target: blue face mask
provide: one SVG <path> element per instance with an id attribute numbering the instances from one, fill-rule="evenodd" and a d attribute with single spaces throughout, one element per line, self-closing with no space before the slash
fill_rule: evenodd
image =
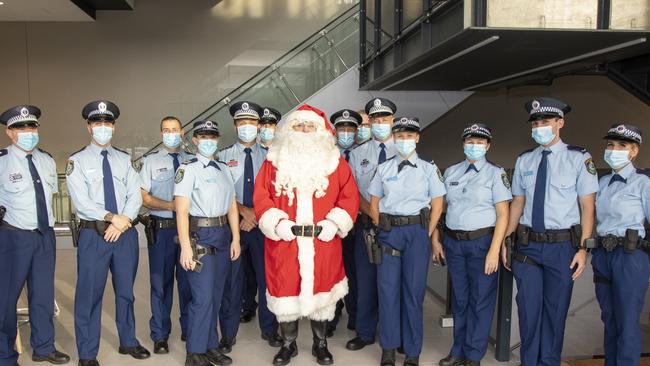
<path id="1" fill-rule="evenodd" d="M 409 156 L 415 149 L 416 148 L 416 144 L 415 139 L 400 139 L 395 141 L 395 147 L 398 152 L 401 156 L 405 158 Z"/>
<path id="2" fill-rule="evenodd" d="M 198 142 L 198 149 L 199 153 L 205 157 L 209 158 L 213 156 L 217 149 L 218 143 L 216 140 L 212 139 L 200 139 Z"/>
<path id="3" fill-rule="evenodd" d="M 485 156 L 487 151 L 487 145 L 479 144 L 464 144 L 464 153 L 469 160 L 478 160 Z"/>
<path id="4" fill-rule="evenodd" d="M 92 128 L 92 134 L 93 138 L 97 144 L 102 145 L 107 145 L 111 141 L 113 133 L 113 128 L 106 126 L 98 126 Z"/>
<path id="5" fill-rule="evenodd" d="M 181 143 L 181 137 L 180 133 L 163 133 L 163 143 L 166 147 L 171 148 L 177 148 Z"/>
<path id="6" fill-rule="evenodd" d="M 257 136 L 257 134 L 258 130 L 256 126 L 252 125 L 243 125 L 238 127 L 237 126 L 238 137 L 242 142 L 248 143 L 254 140 Z"/>
<path id="7" fill-rule="evenodd" d="M 371 127 L 373 136 L 378 140 L 384 140 L 390 135 L 391 131 L 391 126 L 388 124 L 373 123 Z"/>
<path id="8" fill-rule="evenodd" d="M 630 162 L 629 157 L 629 150 L 612 150 L 606 149 L 604 155 L 604 159 L 607 164 L 613 169 L 619 169 L 625 166 Z"/>
<path id="9" fill-rule="evenodd" d="M 553 132 L 552 126 L 545 126 L 532 129 L 532 138 L 540 145 L 547 145 L 555 138 L 555 134 Z"/>
<path id="10" fill-rule="evenodd" d="M 363 142 L 369 139 L 370 139 L 371 131 L 371 129 L 367 127 L 359 127 L 357 133 L 357 139 L 359 142 Z"/>
<path id="11" fill-rule="evenodd" d="M 259 134 L 261 140 L 266 142 L 271 141 L 274 137 L 275 130 L 271 128 L 261 128 Z"/>
<path id="12" fill-rule="evenodd" d="M 337 133 L 337 138 L 339 146 L 346 149 L 350 147 L 354 144 L 355 134 L 352 132 L 346 132 L 342 131 Z"/>
<path id="13" fill-rule="evenodd" d="M 22 149 L 26 151 L 32 151 L 37 145 L 39 141 L 39 137 L 38 132 L 17 132 L 17 145 Z"/>

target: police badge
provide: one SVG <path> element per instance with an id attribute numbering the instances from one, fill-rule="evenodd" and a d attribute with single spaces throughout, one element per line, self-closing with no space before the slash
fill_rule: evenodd
<path id="1" fill-rule="evenodd" d="M 596 175 L 596 168 L 592 158 L 588 158 L 590 159 L 585 160 L 585 165 L 588 172 L 593 175 Z"/>
<path id="2" fill-rule="evenodd" d="M 502 181 L 505 187 L 509 189 L 511 186 L 508 177 L 506 173 L 502 173 L 501 176 Z"/>
<path id="3" fill-rule="evenodd" d="M 174 183 L 179 183 L 183 180 L 184 176 L 184 170 L 183 168 L 179 168 L 176 173 L 174 181 L 176 182 Z"/>
<path id="4" fill-rule="evenodd" d="M 65 172 L 68 177 L 74 170 L 74 161 L 70 160 L 67 163 Z"/>

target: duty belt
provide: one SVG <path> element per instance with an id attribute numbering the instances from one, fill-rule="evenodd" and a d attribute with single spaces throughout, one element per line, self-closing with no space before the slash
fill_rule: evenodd
<path id="1" fill-rule="evenodd" d="M 540 233 L 529 230 L 528 235 L 528 240 L 531 241 L 546 243 L 556 243 L 560 242 L 569 241 L 572 239 L 571 235 L 571 231 L 568 229 L 564 229 L 560 230 L 547 230 L 543 233 Z M 518 236 L 520 231 L 518 229 Z"/>
<path id="2" fill-rule="evenodd" d="M 420 215 L 404 216 L 398 216 L 394 215 L 382 214 L 382 216 L 385 216 L 384 220 L 389 220 L 391 226 L 405 226 L 417 224 L 421 224 L 422 220 Z"/>
<path id="3" fill-rule="evenodd" d="M 80 225 L 79 225 L 81 229 L 93 229 L 97 231 L 99 233 L 101 232 L 103 236 L 103 234 L 110 224 L 110 222 L 102 221 L 92 221 L 81 219 L 80 221 Z"/>
<path id="4" fill-rule="evenodd" d="M 32 232 L 37 232 L 38 234 L 39 230 L 37 229 L 30 230 L 26 229 L 22 229 L 9 224 L 7 222 L 3 221 L 0 224 L 0 228 L 6 229 L 9 230 L 21 231 Z"/>
<path id="5" fill-rule="evenodd" d="M 373 222 L 372 224 L 372 219 L 367 215 L 363 213 L 360 213 L 359 216 L 359 221 L 361 222 L 362 226 L 362 228 L 367 229 L 368 229 L 374 226 Z"/>
<path id="6" fill-rule="evenodd" d="M 228 220 L 227 215 L 216 217 L 198 217 L 190 216 L 190 231 L 194 232 L 201 228 L 223 227 L 228 224 Z"/>
<path id="7" fill-rule="evenodd" d="M 291 227 L 291 229 L 292 233 L 297 236 L 308 237 L 314 237 L 318 236 L 321 232 L 322 231 L 322 227 L 321 226 L 313 225 L 295 225 Z"/>
<path id="8" fill-rule="evenodd" d="M 494 227 L 487 227 L 479 229 L 472 231 L 467 231 L 453 230 L 445 227 L 446 234 L 456 240 L 462 240 L 464 241 L 473 240 L 494 232 Z"/>
<path id="9" fill-rule="evenodd" d="M 152 226 L 156 229 L 174 229 L 177 227 L 176 224 L 176 220 L 173 218 L 165 218 L 154 216 L 150 216 L 151 220 L 153 220 L 154 225 Z"/>
<path id="10" fill-rule="evenodd" d="M 199 244 L 195 244 L 195 250 L 197 258 L 201 259 L 200 258 L 205 255 L 214 255 L 217 253 L 217 249 L 213 247 L 209 246 L 204 246 Z"/>
<path id="11" fill-rule="evenodd" d="M 601 247 L 607 251 L 607 252 L 611 252 L 616 249 L 617 246 L 625 246 L 626 237 L 619 237 L 611 234 L 604 236 L 599 236 L 596 241 L 597 245 L 596 246 L 597 248 Z M 639 238 L 636 243 L 636 249 L 650 249 L 650 241 Z"/>

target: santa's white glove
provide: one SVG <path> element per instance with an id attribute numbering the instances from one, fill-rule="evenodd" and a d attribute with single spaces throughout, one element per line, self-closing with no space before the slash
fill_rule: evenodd
<path id="1" fill-rule="evenodd" d="M 275 229 L 276 234 L 284 241 L 291 241 L 295 239 L 296 237 L 292 232 L 291 230 L 292 226 L 296 225 L 296 223 L 292 221 L 287 219 L 282 219 L 277 225 Z"/>
<path id="2" fill-rule="evenodd" d="M 335 236 L 338 230 L 338 226 L 330 220 L 326 219 L 317 223 L 317 225 L 322 227 L 321 233 L 317 236 L 320 241 L 327 242 L 331 241 Z"/>

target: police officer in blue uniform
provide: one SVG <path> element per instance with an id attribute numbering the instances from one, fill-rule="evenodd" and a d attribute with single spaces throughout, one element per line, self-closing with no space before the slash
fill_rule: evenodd
<path id="1" fill-rule="evenodd" d="M 140 176 L 142 182 L 141 191 L 144 206 L 150 210 L 149 221 L 149 242 L 150 299 L 152 316 L 149 322 L 151 337 L 154 343 L 154 354 L 165 354 L 169 352 L 168 340 L 171 329 L 171 320 L 170 316 L 173 303 L 174 276 L 178 285 L 180 316 L 181 338 L 186 339 L 187 321 L 187 308 L 191 295 L 185 272 L 178 262 L 180 249 L 173 239 L 177 234 L 173 198 L 174 183 L 173 178 L 181 163 L 194 157 L 181 149 L 181 141 L 183 137 L 182 125 L 179 119 L 171 115 L 162 119 L 160 127 L 163 147 L 156 151 L 144 156 Z"/>
<path id="2" fill-rule="evenodd" d="M 374 230 L 372 221 L 370 217 L 370 195 L 368 188 L 378 165 L 395 156 L 396 152 L 391 130 L 393 122 L 393 115 L 397 109 L 394 103 L 384 98 L 375 98 L 366 104 L 365 109 L 370 119 L 373 139 L 361 144 L 351 152 L 349 164 L 359 189 L 361 197 L 360 204 L 360 216 L 357 221 L 357 227 L 355 249 L 355 265 L 357 281 L 357 311 L 355 327 L 357 336 L 346 343 L 346 348 L 353 351 L 362 349 L 367 345 L 374 343 L 377 330 L 378 316 L 377 279 L 377 266 L 371 263 L 367 254 L 364 231 Z"/>
<path id="3" fill-rule="evenodd" d="M 512 269 L 517 285 L 517 296 L 521 341 L 521 358 L 523 366 L 540 365 L 559 365 L 563 342 L 565 323 L 573 288 L 573 282 L 583 273 L 586 263 L 585 240 L 591 237 L 594 223 L 595 197 L 598 187 L 595 167 L 590 154 L 585 149 L 565 144 L 559 136 L 565 122 L 565 115 L 572 109 L 566 103 L 552 98 L 539 98 L 526 103 L 525 108 L 529 114 L 533 139 L 540 145 L 521 154 L 516 162 L 512 185 L 513 200 L 510 207 L 508 235 L 516 231 L 517 245 L 513 253 Z"/>
<path id="4" fill-rule="evenodd" d="M 282 340 L 277 332 L 278 324 L 275 317 L 268 309 L 266 302 L 266 284 L 264 270 L 264 241 L 262 232 L 258 229 L 253 207 L 253 192 L 255 177 L 266 157 L 267 151 L 257 144 L 258 124 L 260 117 L 263 113 L 263 108 L 252 102 L 241 101 L 232 105 L 229 112 L 233 118 L 237 136 L 237 143 L 219 152 L 219 159 L 227 164 L 234 180 L 237 204 L 241 218 L 240 230 L 242 253 L 250 257 L 252 268 L 255 273 L 258 286 L 259 302 L 259 323 L 262 339 L 266 340 L 272 348 L 282 346 Z M 219 319 L 221 334 L 220 348 L 223 353 L 229 353 L 235 343 L 240 321 L 244 273 L 241 258 L 233 263 L 226 285 L 226 289 Z"/>
<path id="5" fill-rule="evenodd" d="M 355 264 L 355 247 L 356 239 L 354 234 L 356 230 L 351 230 L 351 233 L 343 239 L 343 260 L 349 288 L 348 294 L 345 296 L 344 300 L 340 300 L 337 305 L 334 319 L 328 323 L 327 337 L 331 337 L 336 329 L 344 304 L 348 315 L 347 329 L 355 330 L 356 314 L 357 290 Z M 336 112 L 330 116 L 330 121 L 335 129 L 338 147 L 346 161 L 349 162 L 351 153 L 356 146 L 355 142 L 358 124 L 359 125 L 363 119 L 359 113 L 352 110 L 345 109 Z"/>
<path id="6" fill-rule="evenodd" d="M 466 159 L 445 169 L 444 180 L 447 194 L 445 198 L 447 209 L 443 239 L 444 251 L 438 240 L 438 230 L 434 236 L 434 260 L 439 260 L 441 253 L 446 260 L 452 286 L 452 311 L 454 318 L 454 343 L 448 356 L 439 362 L 440 366 L 470 365 L 477 366 L 485 355 L 496 301 L 497 287 L 497 272 L 499 264 L 499 254 L 508 223 L 509 202 L 512 198 L 508 176 L 503 169 L 485 158 L 492 139 L 491 129 L 483 123 L 474 123 L 464 129 L 462 134 L 463 148 Z"/>
<path id="7" fill-rule="evenodd" d="M 355 137 L 355 141 L 356 145 L 359 145 L 366 142 L 372 137 L 371 132 L 371 125 L 369 117 L 365 110 L 359 110 L 358 112 L 362 119 L 359 124 L 357 129 L 357 133 Z"/>
<path id="8" fill-rule="evenodd" d="M 445 189 L 441 174 L 436 165 L 420 158 L 416 151 L 416 146 L 419 141 L 420 126 L 417 118 L 403 117 L 394 119 L 392 130 L 398 155 L 379 165 L 368 189 L 370 196 L 371 216 L 374 224 L 379 228 L 377 239 L 381 258 L 377 266 L 380 342 L 382 349 L 381 366 L 395 366 L 395 350 L 402 346 L 406 357 L 403 365 L 415 366 L 419 364 L 419 355 L 422 349 L 423 331 L 423 308 L 429 260 L 431 256 L 431 236 L 442 212 Z"/>
<path id="9" fill-rule="evenodd" d="M 636 169 L 633 162 L 638 155 L 642 141 L 642 132 L 638 127 L 628 124 L 616 124 L 609 129 L 605 137 L 606 145 L 604 159 L 612 169 L 611 173 L 602 177 L 599 182 L 599 190 L 596 201 L 597 213 L 597 248 L 593 250 L 592 264 L 597 298 L 601 308 L 601 315 L 605 328 L 604 336 L 605 366 L 626 366 L 639 365 L 641 349 L 640 316 L 643 308 L 650 275 L 647 252 L 650 248 L 650 236 L 644 224 L 650 223 L 650 172 Z"/>
<path id="10" fill-rule="evenodd" d="M 216 123 L 208 120 L 195 122 L 192 141 L 198 148 L 197 157 L 186 162 L 176 171 L 174 193 L 178 236 L 181 247 L 180 263 L 187 272 L 187 279 L 193 295 L 188 310 L 189 315 L 186 346 L 187 354 L 185 366 L 227 365 L 232 363 L 231 359 L 220 352 L 218 346 L 217 322 L 227 275 L 230 270 L 230 262 L 238 259 L 240 253 L 239 234 L 239 219 L 232 176 L 224 163 L 217 161 L 214 157 L 218 144 L 219 131 Z"/>
<path id="11" fill-rule="evenodd" d="M 242 309 L 239 322 L 244 323 L 250 322 L 254 316 L 258 305 L 255 299 L 258 286 L 256 278 L 256 272 L 253 268 L 253 264 L 250 255 L 243 255 L 242 260 L 244 271 L 244 288 L 242 296 Z M 259 124 L 258 143 L 263 149 L 268 150 L 274 137 L 277 124 L 281 120 L 281 115 L 279 111 L 271 107 L 264 107 L 262 115 L 260 117 Z M 264 293 L 259 296 L 265 296 Z"/>
<path id="12" fill-rule="evenodd" d="M 41 112 L 39 108 L 29 105 L 21 105 L 9 109 L 0 115 L 0 123 L 6 125 L 6 133 L 12 143 L 9 147 L 0 150 L 0 241 L 2 248 L 0 259 L 0 340 L 0 366 L 17 366 L 18 353 L 14 349 L 17 331 L 16 304 L 27 281 L 29 314 L 31 332 L 30 343 L 33 349 L 32 360 L 36 362 L 46 361 L 55 364 L 69 363 L 69 356 L 56 350 L 54 344 L 54 281 L 56 246 L 55 236 L 53 228 L 55 220 L 52 210 L 52 195 L 58 192 L 57 172 L 54 159 L 46 152 L 36 147 L 39 141 L 38 129 Z"/>
<path id="13" fill-rule="evenodd" d="M 102 302 L 107 276 L 110 269 L 116 300 L 116 313 L 115 317 L 120 343 L 119 352 L 140 359 L 148 358 L 151 354 L 136 340 L 133 290 L 138 264 L 139 252 L 137 231 L 131 225 L 136 218 L 142 203 L 140 190 L 141 184 L 137 171 L 133 168 L 129 154 L 112 146 L 111 142 L 116 121 L 120 114 L 119 107 L 110 101 L 101 100 L 89 103 L 82 109 L 82 115 L 86 122 L 92 143 L 70 156 L 66 168 L 68 190 L 80 221 L 81 232 L 78 241 L 77 259 L 78 275 L 75 296 L 75 334 L 81 366 L 95 366 L 100 365 L 96 359 L 100 341 Z"/>

